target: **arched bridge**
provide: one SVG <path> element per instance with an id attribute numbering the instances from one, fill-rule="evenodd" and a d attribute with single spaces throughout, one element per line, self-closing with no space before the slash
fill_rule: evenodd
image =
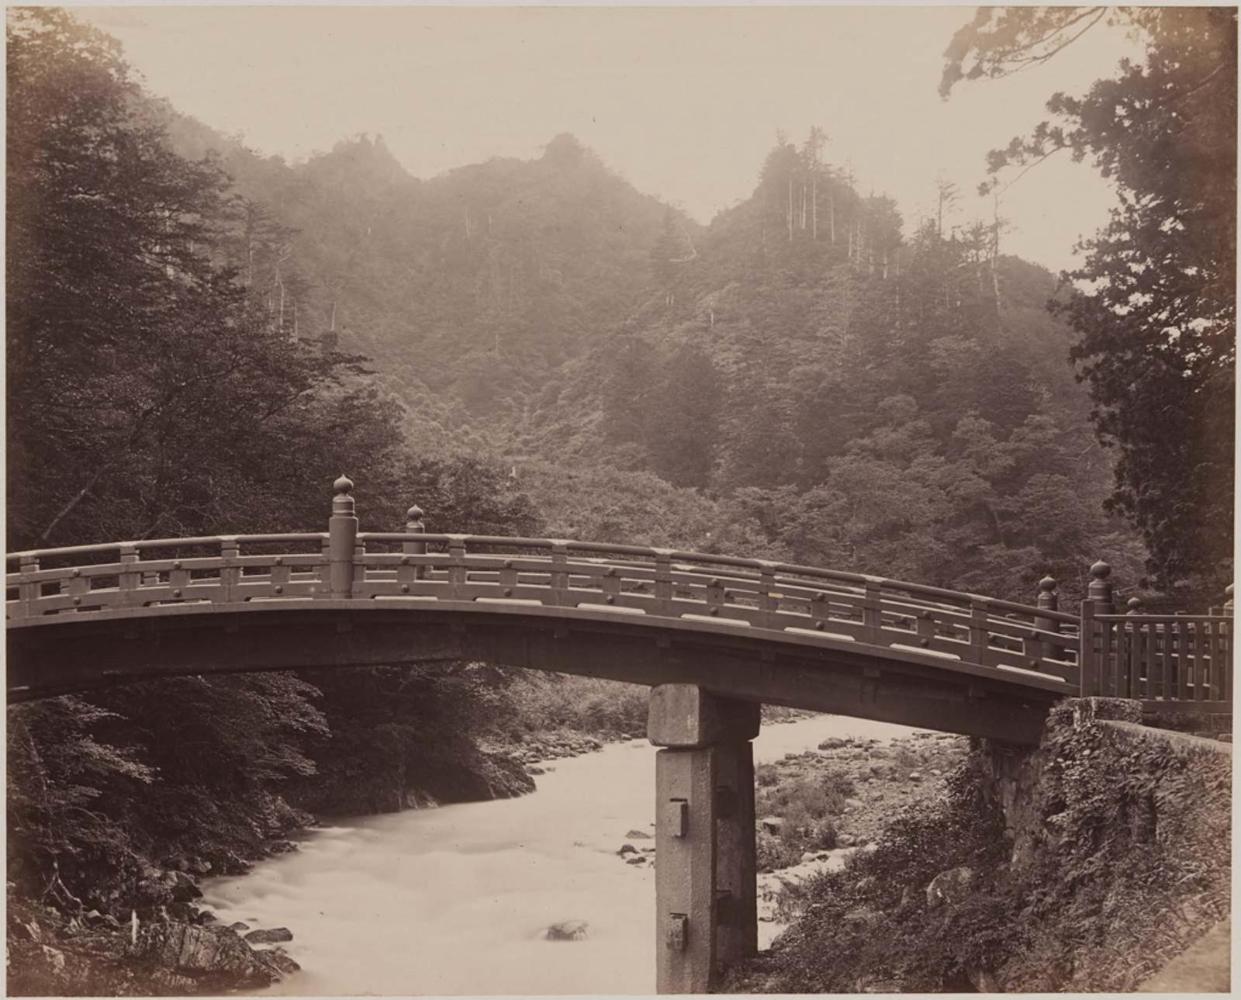
<path id="1" fill-rule="evenodd" d="M 693 683 L 727 696 L 925 726 L 1017 742 L 1035 742 L 1047 704 L 1064 695 L 1112 694 L 1218 712 L 1230 697 L 1231 617 L 1114 615 L 1106 565 L 1099 563 L 1081 616 L 1057 611 L 1054 580 L 1043 580 L 1037 607 L 855 573 L 651 547 L 549 539 L 426 533 L 416 506 L 403 533 L 358 533 L 350 482 L 341 477 L 327 532 L 146 540 L 13 553 L 7 556 L 8 691 L 11 702 L 131 680 L 176 674 L 474 659 L 644 683 Z M 1082 654 L 1083 631 L 1094 639 Z"/>
<path id="2" fill-rule="evenodd" d="M 145 540 L 8 554 L 7 582 L 8 694 L 14 702 L 138 679 L 181 674 L 472 660 L 597 676 L 651 685 L 651 741 L 666 748 L 657 755 L 657 900 L 660 935 L 656 983 L 660 992 L 705 992 L 725 965 L 756 948 L 752 739 L 758 729 L 758 704 L 768 702 L 1029 744 L 1037 742 L 1048 706 L 1063 695 L 1102 694 L 1141 699 L 1150 710 L 1230 712 L 1231 610 L 1201 616 L 1115 614 L 1107 565 L 1097 562 L 1080 616 L 1058 611 L 1054 580 L 1041 581 L 1036 607 L 866 575 L 752 559 L 580 541 L 427 533 L 415 507 L 403 532 L 359 533 L 349 479 L 339 479 L 327 532 Z"/>

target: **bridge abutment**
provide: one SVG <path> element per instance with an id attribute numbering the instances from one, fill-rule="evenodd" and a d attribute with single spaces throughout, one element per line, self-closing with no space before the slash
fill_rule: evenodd
<path id="1" fill-rule="evenodd" d="M 716 696 L 695 685 L 671 684 L 652 688 L 648 732 L 651 742 L 663 748 L 656 755 L 656 821 L 657 993 L 708 993 L 729 965 L 757 951 L 757 917 L 753 739 L 759 732 L 760 705 Z"/>

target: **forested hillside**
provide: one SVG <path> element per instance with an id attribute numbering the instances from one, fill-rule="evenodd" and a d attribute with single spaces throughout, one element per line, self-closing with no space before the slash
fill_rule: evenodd
<path id="1" fill-rule="evenodd" d="M 534 401 L 565 361 L 580 355 L 590 339 L 615 328 L 652 285 L 647 258 L 668 218 L 687 234 L 695 224 L 614 176 L 571 135 L 554 136 L 536 160 L 493 159 L 422 182 L 405 173 L 378 136 L 356 136 L 296 167 L 259 155 L 164 106 L 159 110 L 175 149 L 189 157 L 215 154 L 244 203 L 246 278 L 287 332 L 366 354 L 376 361 L 377 382 L 407 405 L 407 427 L 426 446 L 506 451 L 528 419 Z"/>
<path id="2" fill-rule="evenodd" d="M 1108 557 L 1129 587 L 1138 587 L 1143 553 L 1124 526 L 1103 514 L 1112 464 L 1090 431 L 1088 401 L 1068 361 L 1072 335 L 1046 308 L 1057 287 L 1049 271 L 1001 253 L 1001 224 L 903 220 L 890 199 L 859 194 L 863 184 L 827 162 L 818 130 L 799 146 L 781 138 L 768 156 L 752 196 L 702 227 L 619 179 L 571 136 L 558 135 L 534 161 L 494 160 L 423 181 L 408 176 L 377 137 L 355 137 L 299 166 L 263 158 L 164 107 L 172 142 L 187 156 L 215 152 L 245 198 L 244 279 L 280 329 L 372 358 L 378 384 L 402 403 L 402 426 L 427 454 L 484 453 L 502 460 L 543 509 L 552 532 L 731 549 L 1030 599 L 1035 579 L 1050 571 L 1073 597 L 1091 561 Z"/>

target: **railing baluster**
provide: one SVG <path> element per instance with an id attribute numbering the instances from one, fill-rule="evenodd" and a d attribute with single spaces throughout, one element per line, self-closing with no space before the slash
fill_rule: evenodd
<path id="1" fill-rule="evenodd" d="M 35 604 L 40 595 L 40 585 L 35 582 L 24 582 L 19 585 L 19 601 L 23 616 L 36 616 Z M 24 554 L 19 561 L 19 572 L 24 575 L 37 573 L 40 568 L 39 558 L 34 555 Z"/>
<path id="2" fill-rule="evenodd" d="M 278 596 L 283 596 L 285 588 L 289 580 L 290 574 L 289 567 L 285 565 L 283 557 L 278 555 L 273 557 L 270 573 L 270 584 L 273 595 Z"/>
<path id="3" fill-rule="evenodd" d="M 1084 600 L 1081 606 L 1081 616 L 1079 630 L 1079 697 L 1091 697 L 1098 693 L 1099 685 L 1098 624 L 1094 621 L 1094 608 L 1092 600 Z"/>
<path id="4" fill-rule="evenodd" d="M 423 519 L 423 511 L 418 505 L 413 505 L 408 509 L 405 530 L 407 534 L 425 534 L 425 525 Z M 398 571 L 398 582 L 406 586 L 418 580 L 425 578 L 426 572 L 425 567 L 418 565 L 409 570 L 409 564 L 402 559 L 401 567 Z M 402 542 L 402 553 L 407 556 L 421 556 L 426 554 L 427 550 L 426 541 L 415 541 Z"/>
<path id="5" fill-rule="evenodd" d="M 775 629 L 779 627 L 777 620 L 777 614 L 779 607 L 779 599 L 776 595 L 776 585 L 775 564 L 764 562 L 761 568 L 759 587 L 758 604 L 761 626 L 767 628 Z"/>
<path id="6" fill-rule="evenodd" d="M 654 595 L 657 603 L 656 612 L 660 616 L 673 617 L 673 585 L 672 580 L 671 557 L 667 551 L 657 551 L 655 558 L 654 581 Z"/>
<path id="7" fill-rule="evenodd" d="M 466 559 L 466 536 L 460 535 L 453 535 L 449 537 L 447 570 L 450 595 L 455 598 L 465 597 L 468 574 Z"/>
<path id="8" fill-rule="evenodd" d="M 882 632 L 882 599 L 881 582 L 873 580 L 866 580 L 862 608 L 863 634 L 866 642 L 876 645 L 886 645 Z"/>
<path id="9" fill-rule="evenodd" d="M 1180 680 L 1180 689 L 1179 696 L 1181 700 L 1192 700 L 1191 689 L 1192 678 L 1188 653 L 1188 637 L 1184 622 L 1176 622 L 1176 641 L 1178 668 L 1178 672 Z"/>
<path id="10" fill-rule="evenodd" d="M 603 575 L 600 587 L 605 603 L 611 605 L 615 604 L 621 592 L 621 581 L 620 572 L 617 567 L 613 566 L 606 569 Z"/>
<path id="11" fill-rule="evenodd" d="M 1162 693 L 1162 687 L 1163 665 L 1157 655 L 1157 642 L 1156 625 L 1152 621 L 1144 624 L 1142 633 L 1146 676 L 1144 698 L 1153 699 Z M 1158 688 L 1156 684 L 1156 675 L 1160 678 Z"/>
<path id="12" fill-rule="evenodd" d="M 1219 669 L 1221 681 L 1221 700 L 1232 702 L 1234 687 L 1234 679 L 1232 671 L 1234 648 L 1234 624 L 1231 618 L 1217 624 L 1221 638 L 1220 649 L 1221 653 Z M 1231 611 L 1230 607 L 1226 606 L 1226 610 Z"/>
<path id="13" fill-rule="evenodd" d="M 990 645 L 990 634 L 987 626 L 989 615 L 989 606 L 986 601 L 971 597 L 970 604 L 970 645 L 973 662 L 985 665 Z"/>
<path id="14" fill-rule="evenodd" d="M 550 578 L 551 598 L 553 606 L 562 607 L 570 606 L 571 602 L 569 591 L 569 574 L 567 569 L 568 555 L 568 542 L 559 540 L 552 543 L 551 552 L 551 569 Z M 657 597 L 659 586 L 657 582 L 656 587 Z"/>
<path id="15" fill-rule="evenodd" d="M 224 603 L 235 603 L 238 599 L 238 586 L 240 578 L 240 567 L 235 563 L 240 554 L 240 545 L 238 539 L 233 537 L 226 537 L 221 539 L 220 544 L 221 548 L 220 553 L 222 562 L 219 574 L 220 588 L 220 600 Z"/>
<path id="16" fill-rule="evenodd" d="M 140 586 L 141 573 L 137 565 L 139 558 L 139 554 L 136 544 L 128 543 L 120 546 L 120 558 L 121 570 L 118 576 L 118 587 L 121 604 L 127 606 L 142 602 L 137 592 Z"/>
<path id="17" fill-rule="evenodd" d="M 65 588 L 65 592 L 69 597 L 74 608 L 81 608 L 84 596 L 89 593 L 90 587 L 89 578 L 83 575 L 80 568 L 73 568 Z"/>
<path id="18" fill-rule="evenodd" d="M 1209 700 L 1210 694 L 1207 673 L 1207 662 L 1204 655 L 1205 636 L 1203 627 L 1198 622 L 1187 623 L 1189 631 L 1188 635 L 1191 659 L 1193 663 L 1195 690 L 1195 701 L 1201 701 Z"/>
<path id="19" fill-rule="evenodd" d="M 1142 673 L 1141 668 L 1141 624 L 1135 621 L 1127 621 L 1124 625 L 1124 670 L 1125 676 L 1124 697 L 1137 698 L 1141 696 Z M 1140 597 L 1134 596 L 1127 603 L 1127 617 L 1134 618 L 1140 614 L 1141 602 Z"/>

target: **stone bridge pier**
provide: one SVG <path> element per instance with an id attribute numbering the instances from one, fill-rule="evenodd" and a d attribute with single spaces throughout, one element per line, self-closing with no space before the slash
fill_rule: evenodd
<path id="1" fill-rule="evenodd" d="M 717 696 L 696 685 L 666 684 L 651 690 L 648 735 L 652 743 L 663 748 L 656 754 L 656 987 L 659 994 L 704 993 L 716 987 L 728 966 L 757 952 L 755 793 L 752 740 L 759 734 L 760 704 Z"/>

